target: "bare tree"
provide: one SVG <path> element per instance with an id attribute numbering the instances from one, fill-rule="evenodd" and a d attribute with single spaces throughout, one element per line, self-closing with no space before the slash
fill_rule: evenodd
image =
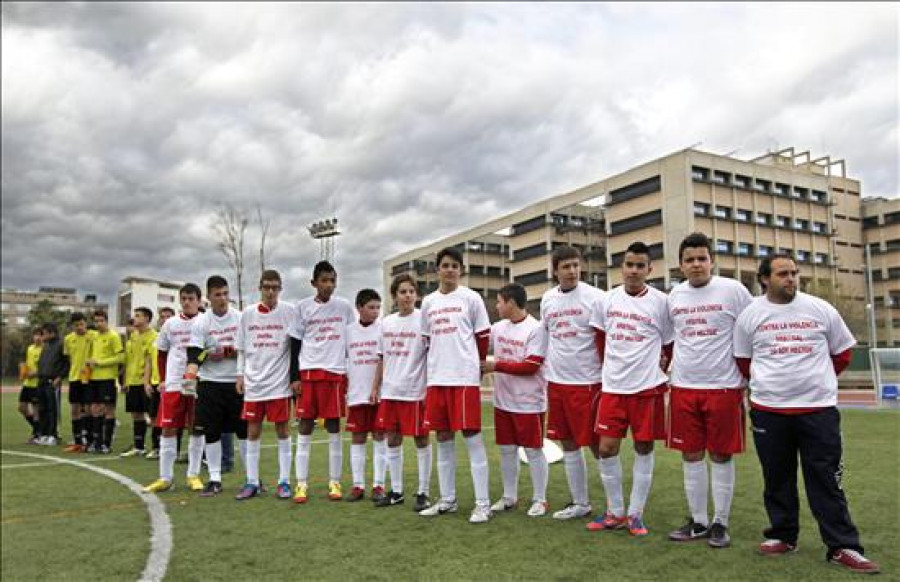
<path id="1" fill-rule="evenodd" d="M 212 227 L 218 238 L 217 245 L 235 274 L 239 309 L 243 310 L 243 301 L 242 290 L 244 263 L 244 239 L 249 220 L 246 215 L 229 204 L 223 204 L 216 213 L 216 220 Z"/>
<path id="2" fill-rule="evenodd" d="M 261 209 L 261 206 L 258 202 L 256 206 L 257 214 L 257 219 L 259 224 L 260 232 L 259 260 L 260 272 L 260 276 L 266 270 L 265 254 L 265 248 L 267 235 L 270 224 L 269 218 L 264 220 Z"/>

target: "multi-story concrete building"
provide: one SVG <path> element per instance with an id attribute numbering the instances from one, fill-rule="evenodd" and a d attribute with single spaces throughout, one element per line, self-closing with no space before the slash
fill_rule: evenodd
<path id="1" fill-rule="evenodd" d="M 12 329 L 20 329 L 28 326 L 28 314 L 35 305 L 45 300 L 51 302 L 55 309 L 69 313 L 78 312 L 89 314 L 98 309 L 108 310 L 108 305 L 104 303 L 98 303 L 96 294 L 86 294 L 80 299 L 76 288 L 41 287 L 36 291 L 24 291 L 13 289 L 0 289 L 0 318 Z"/>
<path id="2" fill-rule="evenodd" d="M 183 283 L 164 281 L 145 277 L 129 276 L 121 280 L 117 301 L 117 326 L 124 329 L 135 308 L 140 307 L 146 307 L 154 311 L 154 323 L 160 308 L 167 307 L 174 309 L 176 313 L 180 310 L 180 306 L 178 292 Z"/>
<path id="3" fill-rule="evenodd" d="M 883 198 L 863 199 L 863 220 L 862 224 L 864 240 L 871 258 L 873 307 L 875 312 L 877 343 L 883 346 L 900 346 L 900 198 L 887 199 Z"/>
<path id="4" fill-rule="evenodd" d="M 537 313 L 541 294 L 553 284 L 549 255 L 559 244 L 578 245 L 585 257 L 584 280 L 607 289 L 621 283 L 620 266 L 627 246 L 638 239 L 649 245 L 654 263 L 650 283 L 667 290 L 681 280 L 677 247 L 685 235 L 699 230 L 713 239 L 717 273 L 742 281 L 750 290 L 757 291 L 755 275 L 760 258 L 779 252 L 791 252 L 801 268 L 801 284 L 820 293 L 846 297 L 852 305 L 862 305 L 865 294 L 861 192 L 860 181 L 847 176 L 845 162 L 788 148 L 747 161 L 689 148 L 641 165 L 572 192 L 557 195 L 487 223 L 386 260 L 384 264 L 385 288 L 394 274 L 410 271 L 424 293 L 436 287 L 436 278 L 426 267 L 439 249 L 446 246 L 480 244 L 489 239 L 499 254 L 492 260 L 506 269 L 480 287 L 470 278 L 462 283 L 479 289 L 486 298 L 494 296 L 501 285 L 512 280 L 523 284 L 528 292 L 530 312 Z M 481 258 L 469 252 L 466 263 L 477 268 Z"/>

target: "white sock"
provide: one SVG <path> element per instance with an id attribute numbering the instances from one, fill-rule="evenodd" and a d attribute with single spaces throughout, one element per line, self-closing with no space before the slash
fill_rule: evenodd
<path id="1" fill-rule="evenodd" d="M 430 495 L 430 484 L 433 460 L 433 455 L 430 441 L 425 447 L 415 449 L 417 453 L 418 475 L 418 494 Z"/>
<path id="2" fill-rule="evenodd" d="M 205 451 L 208 464 L 208 469 L 210 481 L 221 482 L 222 448 L 222 442 L 220 440 L 213 443 L 205 443 Z"/>
<path id="3" fill-rule="evenodd" d="M 240 460 L 246 470 L 247 441 L 247 439 L 236 439 L 238 440 Z"/>
<path id="4" fill-rule="evenodd" d="M 246 467 L 247 483 L 254 485 L 259 486 L 260 482 L 259 477 L 259 468 L 261 440 L 251 440 L 247 439 L 246 462 Z"/>
<path id="5" fill-rule="evenodd" d="M 437 459 L 440 495 L 442 500 L 451 501 L 456 499 L 455 480 L 456 461 L 455 448 L 455 440 L 451 439 L 447 441 L 438 443 Z"/>
<path id="6" fill-rule="evenodd" d="M 173 481 L 174 469 L 174 465 L 177 455 L 177 437 L 173 436 L 172 437 L 160 436 L 160 443 L 159 470 L 160 478 L 171 483 Z"/>
<path id="7" fill-rule="evenodd" d="M 373 441 L 373 487 L 378 486 L 384 487 L 385 483 L 385 475 L 387 463 L 387 443 L 386 439 Z"/>
<path id="8" fill-rule="evenodd" d="M 503 497 L 512 500 L 518 499 L 517 489 L 519 473 L 518 448 L 516 445 L 500 445 L 502 482 L 503 486 Z"/>
<path id="9" fill-rule="evenodd" d="M 403 468 L 402 445 L 395 447 L 388 447 L 387 452 L 387 460 L 391 477 L 391 490 L 396 493 L 403 493 Z"/>
<path id="10" fill-rule="evenodd" d="M 298 434 L 297 443 L 297 447 L 295 455 L 295 475 L 298 483 L 307 483 L 311 442 L 311 435 L 306 435 Z"/>
<path id="11" fill-rule="evenodd" d="M 599 459 L 601 473 L 601 477 L 607 501 L 607 511 L 618 517 L 623 517 L 625 512 L 622 480 L 623 482 L 622 467 L 620 457 L 617 455 L 613 457 Z"/>
<path id="12" fill-rule="evenodd" d="M 350 444 L 351 460 L 351 469 L 354 488 L 365 488 L 366 444 Z"/>
<path id="13" fill-rule="evenodd" d="M 581 449 L 574 451 L 568 451 L 564 452 L 564 460 L 566 476 L 573 502 L 577 505 L 585 506 L 589 505 L 586 463 Z"/>
<path id="14" fill-rule="evenodd" d="M 195 477 L 199 476 L 202 460 L 203 452 L 205 444 L 205 438 L 201 435 L 199 436 L 191 435 L 189 439 L 187 477 Z"/>
<path id="15" fill-rule="evenodd" d="M 329 479 L 336 482 L 340 481 L 341 477 L 343 456 L 342 452 L 341 433 L 329 433 Z"/>
<path id="16" fill-rule="evenodd" d="M 646 455 L 636 454 L 634 460 L 632 489 L 629 504 L 628 515 L 642 515 L 651 488 L 654 463 L 654 452 L 652 451 Z"/>
<path id="17" fill-rule="evenodd" d="M 470 462 L 470 468 L 473 480 L 476 505 L 490 505 L 489 486 L 489 470 L 486 451 L 481 433 L 465 438 L 466 445 L 468 450 Z"/>
<path id="18" fill-rule="evenodd" d="M 735 471 L 733 459 L 723 463 L 712 462 L 711 479 L 714 507 L 714 522 L 717 521 L 727 527 L 729 518 L 734 489 L 735 479 Z"/>
<path id="19" fill-rule="evenodd" d="M 708 526 L 708 478 L 706 460 L 701 460 L 696 462 L 683 462 L 684 485 L 689 508 L 693 521 L 704 526 Z"/>
<path id="20" fill-rule="evenodd" d="M 278 441 L 279 483 L 290 481 L 291 457 L 291 439 L 289 436 L 284 438 L 279 438 Z"/>
<path id="21" fill-rule="evenodd" d="M 533 487 L 533 494 L 532 501 L 541 502 L 546 502 L 546 491 L 549 478 L 549 466 L 545 455 L 542 449 L 530 449 L 526 448 L 525 451 L 529 462 L 529 466 Z"/>

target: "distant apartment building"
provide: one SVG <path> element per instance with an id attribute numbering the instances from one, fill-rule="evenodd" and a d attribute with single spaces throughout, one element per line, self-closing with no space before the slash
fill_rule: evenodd
<path id="1" fill-rule="evenodd" d="M 87 294 L 79 298 L 76 288 L 50 287 L 41 287 L 36 291 L 24 291 L 7 288 L 0 290 L 0 319 L 12 329 L 21 329 L 28 326 L 28 314 L 35 305 L 45 300 L 51 302 L 55 309 L 69 313 L 80 312 L 89 314 L 95 310 L 100 309 L 108 311 L 108 304 L 98 302 L 96 294 Z"/>
<path id="2" fill-rule="evenodd" d="M 887 199 L 883 198 L 869 198 L 863 200 L 862 213 L 862 233 L 871 258 L 873 307 L 875 314 L 877 339 L 880 346 L 900 346 L 900 198 Z"/>
<path id="3" fill-rule="evenodd" d="M 155 323 L 160 308 L 167 307 L 174 309 L 176 313 L 180 311 L 180 306 L 178 292 L 183 283 L 166 281 L 143 277 L 129 276 L 121 280 L 117 298 L 118 311 L 116 324 L 120 329 L 125 327 L 135 308 L 140 307 L 146 307 L 152 310 L 154 314 L 153 326 Z"/>
<path id="4" fill-rule="evenodd" d="M 554 248 L 565 243 L 579 247 L 584 257 L 583 280 L 605 289 L 621 284 L 620 266 L 627 246 L 637 240 L 649 245 L 653 266 L 650 283 L 666 291 L 682 280 L 678 254 L 679 243 L 689 232 L 705 232 L 713 241 L 716 273 L 739 280 L 754 292 L 758 291 L 755 275 L 760 258 L 779 252 L 791 253 L 801 269 L 801 283 L 860 303 L 865 296 L 861 182 L 847 175 L 845 162 L 788 148 L 747 161 L 688 148 L 641 165 L 572 192 L 554 196 L 510 214 L 386 260 L 384 266 L 385 289 L 394 275 L 409 272 L 419 283 L 421 295 L 436 288 L 436 276 L 429 265 L 438 249 L 453 245 L 463 250 L 469 271 L 462 281 L 490 300 L 504 283 L 514 281 L 527 287 L 530 313 L 537 314 L 541 295 L 554 284 L 549 256 Z M 492 278 L 479 277 L 487 266 L 494 267 Z M 493 254 L 472 252 L 490 243 Z M 886 233 L 883 249 L 897 236 Z M 895 254 L 884 259 L 899 268 Z M 890 277 L 887 265 L 882 276 Z"/>

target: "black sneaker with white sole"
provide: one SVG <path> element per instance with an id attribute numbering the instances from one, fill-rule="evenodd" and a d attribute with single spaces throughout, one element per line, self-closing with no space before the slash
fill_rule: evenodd
<path id="1" fill-rule="evenodd" d="M 671 541 L 682 542 L 692 541 L 709 538 L 709 533 L 710 529 L 708 527 L 696 522 L 690 516 L 684 525 L 678 529 L 670 532 L 668 537 Z"/>
<path id="2" fill-rule="evenodd" d="M 203 490 L 199 495 L 201 497 L 213 497 L 219 494 L 223 491 L 223 487 L 220 481 L 209 481 L 206 485 Z"/>
<path id="3" fill-rule="evenodd" d="M 415 497 L 415 503 L 413 508 L 415 512 L 421 511 L 431 506 L 430 500 L 427 494 L 423 493 L 418 493 Z"/>
<path id="4" fill-rule="evenodd" d="M 405 500 L 404 494 L 391 491 L 386 496 L 375 503 L 375 507 L 384 507 L 396 505 L 403 504 Z"/>
<path id="5" fill-rule="evenodd" d="M 708 546 L 715 548 L 725 548 L 730 546 L 730 537 L 727 526 L 718 522 L 714 522 L 709 529 L 709 533 Z"/>

